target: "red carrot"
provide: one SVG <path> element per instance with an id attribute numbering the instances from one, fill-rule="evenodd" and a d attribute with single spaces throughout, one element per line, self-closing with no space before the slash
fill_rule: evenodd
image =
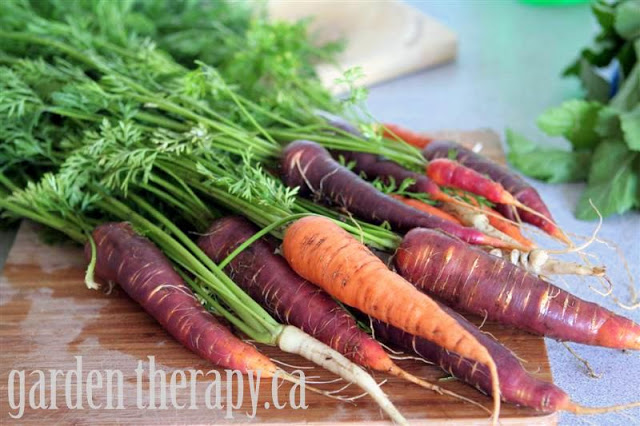
<path id="1" fill-rule="evenodd" d="M 180 343 L 201 357 L 218 366 L 243 372 L 260 371 L 263 377 L 271 377 L 278 369 L 271 360 L 257 351 L 254 347 L 241 341 L 207 311 L 202 306 L 162 252 L 150 241 L 134 232 L 128 223 L 108 223 L 96 227 L 92 234 L 93 238 L 96 243 L 96 255 L 95 274 L 99 279 L 118 283 L 132 299 L 138 303 L 166 329 Z M 85 247 L 85 257 L 91 259 L 91 246 L 87 243 Z"/>
<path id="2" fill-rule="evenodd" d="M 445 158 L 430 160 L 426 167 L 426 173 L 428 177 L 438 184 L 443 186 L 457 188 L 482 196 L 494 203 L 513 204 L 516 202 L 512 195 L 499 184 L 475 171 L 456 162 Z"/>
<path id="3" fill-rule="evenodd" d="M 558 227 L 552 223 L 553 219 L 549 210 L 539 195 L 537 191 L 518 175 L 512 171 L 454 142 L 448 141 L 434 141 L 421 152 L 429 160 L 440 158 L 449 158 L 453 153 L 457 161 L 481 174 L 485 174 L 495 181 L 499 183 L 521 203 L 545 217 L 549 220 L 521 209 L 518 210 L 519 216 L 526 222 L 538 227 L 553 236 L 565 242 L 569 242 L 567 238 Z M 498 210 L 511 220 L 515 219 L 512 206 L 499 206 Z"/>
<path id="4" fill-rule="evenodd" d="M 489 335 L 483 332 L 463 317 L 451 309 L 441 305 L 442 309 L 454 318 L 488 350 L 495 362 L 498 369 L 501 397 L 503 401 L 525 406 L 547 412 L 561 410 L 581 414 L 595 414 L 630 408 L 638 405 L 638 403 L 618 406 L 596 408 L 584 407 L 573 402 L 565 392 L 554 384 L 539 379 L 527 372 L 518 359 L 512 352 Z M 425 339 L 413 335 L 374 319 L 373 324 L 376 337 L 390 344 L 412 352 L 428 361 L 432 362 L 449 373 L 487 394 L 491 395 L 492 391 L 488 368 L 473 362 L 443 348 Z"/>
<path id="5" fill-rule="evenodd" d="M 264 307 L 281 322 L 296 326 L 364 367 L 396 376 L 429 389 L 471 402 L 472 401 L 420 379 L 399 368 L 390 358 L 379 343 L 359 328 L 353 317 L 349 314 L 325 292 L 298 275 L 291 269 L 284 258 L 276 253 L 276 244 L 266 238 L 260 238 L 242 251 L 225 267 L 225 271 L 243 290 Z M 198 245 L 215 263 L 221 263 L 243 243 L 260 230 L 242 217 L 227 217 L 215 221 L 209 229 L 199 240 Z"/>
<path id="6" fill-rule="evenodd" d="M 420 289 L 446 303 L 454 309 L 484 315 L 489 319 L 515 326 L 534 333 L 562 340 L 621 349 L 640 349 L 640 325 L 592 303 L 582 300 L 526 271 L 504 260 L 472 247 L 457 239 L 429 229 L 415 229 L 406 235 L 396 254 L 395 264 L 400 274 Z"/>
<path id="7" fill-rule="evenodd" d="M 422 134 L 414 132 L 395 124 L 386 123 L 382 126 L 383 132 L 383 136 L 388 139 L 395 140 L 399 139 L 414 147 L 422 149 L 432 142 L 432 139 Z"/>
<path id="8" fill-rule="evenodd" d="M 480 244 L 508 248 L 512 246 L 496 238 L 489 237 L 478 231 L 460 226 L 412 208 L 384 194 L 333 159 L 327 150 L 314 142 L 306 141 L 297 141 L 289 144 L 284 151 L 281 161 L 281 172 L 283 180 L 288 187 L 300 187 L 300 195 L 313 196 L 344 208 L 362 219 L 379 224 L 387 222 L 395 229 L 402 232 L 418 227 L 439 229 L 459 237 L 472 244 Z"/>

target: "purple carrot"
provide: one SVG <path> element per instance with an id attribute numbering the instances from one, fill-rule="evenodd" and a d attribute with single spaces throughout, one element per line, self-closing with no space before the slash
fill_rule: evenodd
<path id="1" fill-rule="evenodd" d="M 410 207 L 381 192 L 332 158 L 329 152 L 319 144 L 309 141 L 295 141 L 286 146 L 281 159 L 281 173 L 284 183 L 290 187 L 300 186 L 300 195 L 311 196 L 346 209 L 356 216 L 373 223 L 380 224 L 387 222 L 397 231 L 405 232 L 418 227 L 438 229 L 456 236 L 472 244 L 479 244 L 505 248 L 514 248 L 500 239 L 490 237 L 476 230 L 464 227 Z"/>
<path id="2" fill-rule="evenodd" d="M 257 351 L 254 347 L 243 342 L 236 337 L 210 313 L 203 307 L 163 253 L 149 240 L 135 233 L 128 223 L 106 223 L 95 228 L 92 234 L 96 247 L 95 276 L 101 280 L 119 284 L 130 297 L 138 303 L 168 331 L 180 343 L 201 357 L 219 366 L 240 371 L 244 373 L 260 370 L 263 377 L 271 377 L 278 369 L 271 360 Z M 89 260 L 91 256 L 91 248 L 88 242 L 85 246 L 85 257 Z"/>
<path id="3" fill-rule="evenodd" d="M 481 315 L 486 315 L 488 319 L 507 324 L 541 335 L 558 339 L 619 349 L 640 349 L 640 325 L 593 303 L 582 300 L 513 264 L 508 261 L 489 254 L 460 240 L 429 229 L 414 229 L 405 236 L 395 255 L 395 265 L 401 275 L 421 290 L 448 304 L 455 309 Z"/>
<path id="4" fill-rule="evenodd" d="M 379 178 L 386 184 L 390 184 L 392 179 L 398 185 L 408 179 L 412 179 L 415 183 L 408 187 L 407 191 L 412 192 L 429 194 L 435 201 L 450 201 L 451 197 L 441 191 L 437 184 L 430 180 L 426 175 L 410 171 L 398 164 L 375 154 L 361 152 L 347 151 L 332 151 L 332 155 L 336 159 L 340 157 L 344 158 L 345 163 L 353 163 L 353 171 L 360 175 L 364 174 L 366 179 L 371 180 Z"/>
<path id="5" fill-rule="evenodd" d="M 324 111 L 316 111 L 316 116 L 325 120 L 330 126 L 343 131 L 351 134 L 358 137 L 364 137 L 360 131 L 352 124 L 341 117 Z"/>
<path id="6" fill-rule="evenodd" d="M 281 322 L 296 326 L 361 365 L 378 370 L 388 371 L 391 361 L 378 343 L 359 329 L 354 319 L 327 294 L 321 289 L 302 278 L 293 271 L 282 256 L 275 254 L 277 246 L 270 240 L 263 238 L 253 243 L 239 254 L 225 267 L 225 271 L 233 281 Z M 199 247 L 216 263 L 220 263 L 242 243 L 260 230 L 241 217 L 227 217 L 215 221 L 198 242 Z"/>
<path id="7" fill-rule="evenodd" d="M 296 326 L 364 367 L 390 374 L 431 390 L 476 404 L 472 401 L 420 379 L 399 368 L 390 358 L 379 343 L 367 334 L 360 330 L 353 317 L 349 314 L 323 290 L 297 275 L 282 256 L 276 254 L 276 245 L 269 238 L 261 238 L 239 253 L 225 268 L 225 272 L 249 295 L 282 322 Z M 227 217 L 215 221 L 205 235 L 200 238 L 198 245 L 215 262 L 219 263 L 259 230 L 242 217 Z"/>
<path id="8" fill-rule="evenodd" d="M 545 412 L 550 412 L 559 410 L 572 412 L 578 414 L 596 414 L 630 408 L 634 405 L 594 408 L 581 406 L 572 401 L 567 393 L 552 383 L 541 380 L 526 371 L 516 356 L 508 349 L 488 334 L 483 332 L 461 315 L 442 304 L 442 309 L 455 319 L 486 348 L 497 366 L 501 396 L 503 401 L 528 407 Z M 453 376 L 489 395 L 491 394 L 491 383 L 487 367 L 443 348 L 425 339 L 413 335 L 374 319 L 373 324 L 375 336 L 385 342 L 411 352 L 438 366 Z"/>
<path id="9" fill-rule="evenodd" d="M 442 306 L 445 311 L 453 317 L 483 345 L 489 352 L 497 366 L 500 383 L 501 399 L 506 402 L 522 405 L 544 411 L 554 411 L 567 407 L 570 402 L 568 395 L 554 384 L 537 379 L 526 371 L 511 351 L 489 336 L 481 331 L 463 317 L 452 310 Z M 384 342 L 411 352 L 438 366 L 453 376 L 475 387 L 486 394 L 491 395 L 491 383 L 488 370 L 484 365 L 474 362 L 425 339 L 412 335 L 390 325 L 374 320 L 373 325 L 376 337 Z"/>
<path id="10" fill-rule="evenodd" d="M 374 154 L 364 152 L 346 151 L 340 151 L 336 150 L 331 153 L 336 159 L 342 156 L 348 164 L 350 162 L 356 163 L 352 170 L 358 174 L 364 173 L 369 180 L 380 178 L 385 184 L 389 184 L 392 178 L 398 184 L 408 179 L 412 179 L 416 182 L 406 189 L 411 192 L 430 194 L 435 201 L 450 201 L 451 197 L 441 191 L 437 184 L 436 184 L 423 174 L 410 171 L 400 165 L 381 156 Z M 319 113 L 318 115 L 326 120 L 331 126 L 360 137 L 363 137 L 362 133 L 357 130 L 355 126 L 343 119 L 339 117 L 325 113 Z"/>

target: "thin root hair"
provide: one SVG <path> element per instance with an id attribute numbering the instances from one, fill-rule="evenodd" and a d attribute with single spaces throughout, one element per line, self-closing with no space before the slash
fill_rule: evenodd
<path id="1" fill-rule="evenodd" d="M 574 356 L 585 368 L 589 377 L 597 379 L 603 375 L 595 372 L 595 371 L 591 366 L 589 362 L 581 356 L 572 348 L 571 348 L 567 342 L 562 342 L 563 346 L 568 350 L 570 354 Z"/>
<path id="2" fill-rule="evenodd" d="M 586 240 L 581 246 L 571 246 L 564 250 L 546 250 L 550 253 L 558 254 L 578 252 L 584 251 L 587 248 L 596 240 L 597 236 L 601 229 L 603 222 L 603 217 L 599 211 L 595 206 L 591 200 L 592 199 L 588 199 L 591 205 L 598 216 L 599 219 L 598 224 L 594 230 L 591 237 Z"/>

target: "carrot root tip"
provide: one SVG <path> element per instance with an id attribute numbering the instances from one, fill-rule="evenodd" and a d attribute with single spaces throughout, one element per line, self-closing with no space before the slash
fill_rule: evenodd
<path id="1" fill-rule="evenodd" d="M 577 404 L 570 400 L 565 407 L 559 407 L 562 409 L 569 412 L 580 415 L 589 415 L 607 413 L 625 410 L 633 408 L 640 407 L 640 401 L 626 404 L 623 404 L 606 407 L 587 407 Z"/>
<path id="2" fill-rule="evenodd" d="M 553 226 L 553 231 L 549 232 L 552 237 L 568 246 L 572 246 L 573 244 L 571 240 L 568 237 L 560 228 L 554 227 Z"/>

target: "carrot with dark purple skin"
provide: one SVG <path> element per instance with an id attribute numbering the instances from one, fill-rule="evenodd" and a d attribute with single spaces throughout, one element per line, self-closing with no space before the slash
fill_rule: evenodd
<path id="1" fill-rule="evenodd" d="M 494 391 L 494 422 L 499 412 L 499 381 L 495 364 L 485 347 L 478 343 L 474 337 L 445 312 L 430 298 L 416 289 L 400 276 L 393 272 L 365 246 L 329 219 L 318 216 L 309 216 L 298 220 L 287 228 L 282 245 L 283 254 L 292 269 L 304 278 L 317 285 L 342 302 L 386 323 L 391 324 L 405 331 L 430 340 L 450 350 L 486 365 L 491 372 L 492 384 Z"/>
<path id="2" fill-rule="evenodd" d="M 268 359 L 260 355 L 247 359 L 255 349 L 249 346 L 237 345 L 238 341 L 226 339 L 229 335 L 223 332 L 186 286 L 185 281 L 214 310 L 255 341 L 275 346 L 286 352 L 299 355 L 361 387 L 393 421 L 399 424 L 408 424 L 371 376 L 341 354 L 294 326 L 280 324 L 226 275 L 189 237 L 157 209 L 135 193 L 130 192 L 127 198 L 154 220 L 152 221 L 117 199 L 100 192 L 100 200 L 95 203 L 109 215 L 126 219 L 128 223 L 110 224 L 98 227 L 91 236 L 86 233 L 91 221 L 75 211 L 66 211 L 58 216 L 48 210 L 46 216 L 41 213 L 45 210 L 40 206 L 29 217 L 65 233 L 71 238 L 84 244 L 89 263 L 85 277 L 88 288 L 96 288 L 94 275 L 105 281 L 116 281 L 177 339 L 187 347 L 210 361 L 242 371 L 252 368 L 263 371 L 264 376 L 273 376 L 273 371 L 278 371 L 281 378 L 328 396 L 328 392 L 318 391 L 278 368 Z M 22 214 L 24 201 L 2 201 L 3 207 Z M 142 230 L 153 242 L 135 234 L 128 222 Z M 168 259 L 181 268 L 176 271 Z M 189 273 L 198 280 L 190 278 Z"/>
<path id="3" fill-rule="evenodd" d="M 280 322 L 296 326 L 362 366 L 399 377 L 431 390 L 476 404 L 468 399 L 418 378 L 399 368 L 391 359 L 377 341 L 359 328 L 354 318 L 348 313 L 324 291 L 298 275 L 292 270 L 283 257 L 275 253 L 277 244 L 264 237 L 253 242 L 233 258 L 224 269 L 236 283 Z M 234 216 L 216 220 L 197 243 L 214 262 L 220 264 L 241 245 L 257 233 L 259 229 L 242 217 Z"/>
<path id="4" fill-rule="evenodd" d="M 126 223 L 107 223 L 96 227 L 92 234 L 96 246 L 95 275 L 102 280 L 116 282 L 134 300 L 162 325 L 164 329 L 183 345 L 201 357 L 218 366 L 240 371 L 244 373 L 260 371 L 261 377 L 273 377 L 278 368 L 270 359 L 259 352 L 252 346 L 243 342 L 236 337 L 210 313 L 201 304 L 161 251 L 149 240 L 139 235 Z M 89 242 L 85 246 L 85 257 L 91 259 L 91 248 Z"/>
<path id="5" fill-rule="evenodd" d="M 640 405 L 636 403 L 609 407 L 584 407 L 572 401 L 567 393 L 552 383 L 541 380 L 526 371 L 516 356 L 507 348 L 450 308 L 441 305 L 441 308 L 454 318 L 488 350 L 496 364 L 500 380 L 500 391 L 502 401 L 529 407 L 546 412 L 562 410 L 578 414 L 596 414 L 631 408 Z M 487 368 L 447 350 L 427 340 L 410 334 L 375 319 L 372 324 L 376 337 L 387 343 L 411 352 L 438 366 L 455 377 L 489 395 L 492 393 L 491 384 Z"/>
<path id="6" fill-rule="evenodd" d="M 450 201 L 454 199 L 445 193 L 432 181 L 423 174 L 414 172 L 406 169 L 399 164 L 376 154 L 365 152 L 338 150 L 332 150 L 331 153 L 333 157 L 337 159 L 341 157 L 347 163 L 352 163 L 354 172 L 358 174 L 364 174 L 369 179 L 379 178 L 386 184 L 390 184 L 391 180 L 395 181 L 398 184 L 408 179 L 414 180 L 413 184 L 406 189 L 410 192 L 423 193 L 427 194 L 436 201 Z M 362 133 L 357 130 L 352 124 L 338 117 L 324 117 L 330 125 L 345 132 L 350 133 L 356 136 L 363 137 Z"/>
<path id="7" fill-rule="evenodd" d="M 253 346 L 243 343 L 227 330 L 201 305 L 165 256 L 153 243 L 135 233 L 128 223 L 109 223 L 98 227 L 94 230 L 92 239 L 85 246 L 86 257 L 94 262 L 93 273 L 102 280 L 115 281 L 177 340 L 195 353 L 217 365 L 245 372 L 260 371 L 262 377 L 273 377 L 277 370 L 281 378 L 299 384 L 297 379 L 280 369 L 268 358 L 259 353 Z M 295 327 L 278 325 L 283 329 L 277 338 L 277 346 L 285 352 L 298 354 L 362 387 L 394 421 L 400 424 L 407 424 L 405 420 L 370 376 L 342 355 Z M 310 389 L 326 395 L 331 395 L 305 385 Z"/>
<path id="8" fill-rule="evenodd" d="M 361 365 L 384 371 L 386 354 L 380 345 L 359 329 L 353 318 L 322 290 L 308 282 L 293 271 L 282 256 L 275 254 L 276 245 L 263 238 L 254 242 L 237 255 L 224 269 L 232 280 L 281 322 L 294 325 Z M 220 263 L 240 245 L 260 230 L 243 218 L 235 216 L 216 220 L 198 241 L 199 246 L 215 263 Z"/>
<path id="9" fill-rule="evenodd" d="M 375 154 L 351 151 L 333 151 L 332 154 L 336 159 L 342 157 L 347 164 L 353 164 L 353 171 L 359 174 L 364 174 L 366 178 L 372 180 L 378 177 L 384 184 L 390 184 L 392 179 L 397 185 L 409 179 L 415 182 L 406 188 L 408 192 L 421 193 L 428 194 L 434 201 L 453 201 L 452 197 L 442 191 L 433 181 L 423 174 L 410 171 L 398 164 Z"/>
<path id="10" fill-rule="evenodd" d="M 396 163 L 374 154 L 350 151 L 332 151 L 334 158 L 341 159 L 347 164 L 352 165 L 352 170 L 359 174 L 364 174 L 367 179 L 373 179 L 377 178 L 387 185 L 392 181 L 399 184 L 409 179 L 415 182 L 406 188 L 406 192 L 422 193 L 426 194 L 434 200 L 446 203 L 463 204 L 444 192 L 430 179 L 426 175 L 409 171 Z M 517 226 L 500 219 L 498 212 L 491 210 L 491 214 L 487 214 L 490 224 L 516 241 L 524 248 L 530 248 L 534 244 L 521 234 Z M 416 200 L 405 198 L 393 197 L 412 207 L 422 210 L 461 225 L 460 221 L 448 213 Z M 470 198 L 467 202 L 485 210 L 490 208 L 481 207 Z"/>
<path id="11" fill-rule="evenodd" d="M 507 261 L 470 246 L 460 240 L 429 229 L 416 229 L 407 233 L 395 256 L 395 264 L 399 273 L 421 290 L 437 298 L 457 310 L 483 315 L 492 320 L 556 339 L 619 349 L 640 349 L 640 325 L 595 304 L 580 299 Z"/>
<path id="12" fill-rule="evenodd" d="M 449 158 L 453 153 L 456 160 L 467 167 L 487 176 L 499 183 L 521 203 L 545 217 L 549 220 L 519 208 L 519 215 L 522 220 L 543 230 L 550 235 L 566 243 L 570 242 L 562 232 L 553 222 L 552 215 L 536 190 L 521 177 L 508 169 L 454 142 L 448 141 L 434 141 L 425 148 L 422 152 L 426 159 L 431 160 L 439 158 Z M 509 206 L 499 206 L 499 210 L 509 219 L 514 220 L 513 207 Z"/>
<path id="13" fill-rule="evenodd" d="M 409 207 L 381 192 L 333 159 L 327 150 L 314 142 L 306 141 L 291 142 L 285 149 L 281 159 L 281 173 L 284 183 L 290 187 L 300 187 L 300 195 L 316 197 L 346 209 L 356 216 L 373 223 L 380 224 L 388 221 L 392 228 L 402 232 L 418 227 L 425 227 L 439 229 L 459 237 L 472 244 L 480 244 L 503 248 L 513 248 L 513 246 L 498 239 L 489 237 L 473 229 L 463 227 Z"/>

